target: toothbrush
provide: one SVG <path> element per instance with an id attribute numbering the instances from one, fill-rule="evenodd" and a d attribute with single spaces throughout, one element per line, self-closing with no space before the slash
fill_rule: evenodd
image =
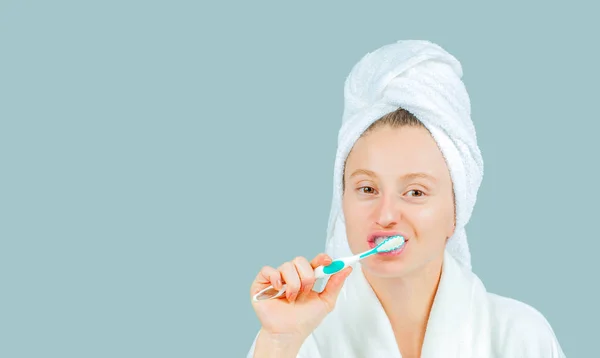
<path id="1" fill-rule="evenodd" d="M 317 279 L 332 275 L 343 270 L 345 268 L 352 265 L 360 260 L 375 254 L 393 251 L 402 247 L 405 243 L 404 236 L 396 235 L 387 238 L 374 248 L 353 256 L 348 257 L 335 260 L 330 264 L 326 266 L 319 266 L 314 270 L 315 276 Z M 284 284 L 281 290 L 276 291 L 272 285 L 262 290 L 254 295 L 252 300 L 256 301 L 279 298 L 286 292 L 286 285 Z"/>

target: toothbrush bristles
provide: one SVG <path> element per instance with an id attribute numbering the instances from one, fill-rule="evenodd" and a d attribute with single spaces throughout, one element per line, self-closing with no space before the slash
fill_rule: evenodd
<path id="1" fill-rule="evenodd" d="M 378 246 L 377 251 L 382 252 L 388 252 L 393 251 L 399 248 L 403 245 L 405 241 L 403 237 L 401 236 L 393 236 L 386 239 Z"/>

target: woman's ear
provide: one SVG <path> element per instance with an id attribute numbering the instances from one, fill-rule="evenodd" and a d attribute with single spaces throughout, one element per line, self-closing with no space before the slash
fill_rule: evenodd
<path id="1" fill-rule="evenodd" d="M 449 239 L 454 233 L 456 229 L 456 219 L 454 218 L 453 222 L 452 220 L 452 225 L 449 227 L 447 235 L 447 239 Z"/>

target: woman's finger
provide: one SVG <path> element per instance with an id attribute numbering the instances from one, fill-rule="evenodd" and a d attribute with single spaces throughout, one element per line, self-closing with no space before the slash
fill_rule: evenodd
<path id="1" fill-rule="evenodd" d="M 326 303 L 329 312 L 331 312 L 335 306 L 338 296 L 345 281 L 352 271 L 354 269 L 350 266 L 335 274 L 330 277 L 326 286 L 324 290 L 319 295 L 322 300 Z"/>
<path id="2" fill-rule="evenodd" d="M 301 281 L 298 273 L 295 266 L 292 262 L 286 262 L 278 269 L 281 275 L 287 286 L 286 289 L 286 297 L 289 301 L 293 302 L 297 296 L 301 288 Z"/>
<path id="3" fill-rule="evenodd" d="M 313 268 L 306 258 L 302 257 L 296 257 L 293 261 L 300 278 L 301 284 L 301 294 L 306 294 L 310 293 L 312 289 L 315 282 L 315 277 Z"/>
<path id="4" fill-rule="evenodd" d="M 321 265 L 325 266 L 331 264 L 332 260 L 330 256 L 324 253 L 320 253 L 311 260 L 310 264 L 312 267 L 314 269 Z"/>
<path id="5" fill-rule="evenodd" d="M 274 268 L 269 266 L 264 266 L 259 272 L 254 281 L 251 288 L 251 294 L 253 295 L 272 284 L 276 290 L 281 289 L 282 283 L 280 272 Z"/>

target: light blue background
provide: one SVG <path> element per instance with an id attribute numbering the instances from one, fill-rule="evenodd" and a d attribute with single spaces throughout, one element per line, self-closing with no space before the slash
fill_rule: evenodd
<path id="1" fill-rule="evenodd" d="M 197 1 L 0 1 L 0 357 L 244 357 L 259 326 L 249 302 L 248 287 L 262 265 L 277 265 L 298 255 L 313 256 L 323 249 L 332 185 L 332 167 L 341 117 L 343 81 L 353 65 L 367 52 L 400 39 L 426 39 L 439 43 L 462 62 L 486 169 L 479 200 L 468 229 L 475 271 L 491 291 L 530 303 L 548 317 L 568 357 L 596 357 L 600 294 L 598 290 L 599 210 L 598 84 L 600 80 L 597 8 L 574 3 L 558 6 L 542 2 L 463 3 L 383 2 L 222 2 L 207 4 Z"/>

